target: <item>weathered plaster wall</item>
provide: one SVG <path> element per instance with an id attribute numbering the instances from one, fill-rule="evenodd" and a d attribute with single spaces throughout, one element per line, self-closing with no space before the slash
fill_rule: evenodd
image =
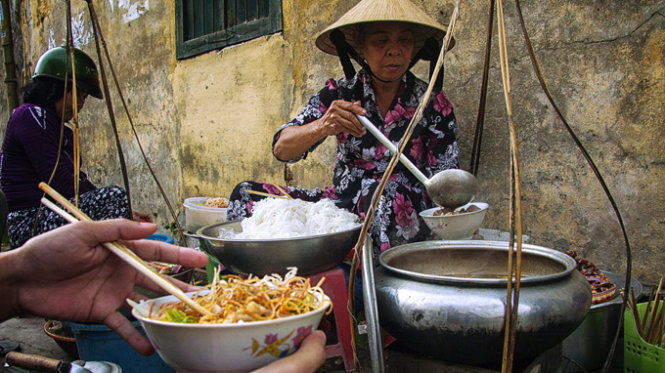
<path id="1" fill-rule="evenodd" d="M 527 27 L 546 80 L 557 104 L 599 168 L 623 216 L 633 252 L 633 269 L 641 278 L 653 281 L 663 275 L 665 208 L 665 193 L 663 189 L 663 158 L 665 66 L 665 2 L 567 2 L 523 2 L 522 9 Z M 547 101 L 535 78 L 517 20 L 514 4 L 505 7 L 512 92 L 511 98 L 517 128 L 522 172 L 524 232 L 536 243 L 564 250 L 573 247 L 605 269 L 624 272 L 625 252 L 619 226 L 610 205 L 592 172 Z M 458 44 L 449 57 L 446 86 L 460 116 L 462 149 L 470 149 L 478 102 L 487 17 L 487 5 L 483 2 L 466 2 L 456 33 Z M 486 226 L 503 229 L 507 226 L 508 170 L 508 149 L 507 122 L 501 89 L 497 42 L 495 37 L 489 87 L 489 96 L 480 171 L 483 198 L 492 205 Z"/>
<path id="2" fill-rule="evenodd" d="M 321 88 L 325 79 L 342 75 L 337 59 L 319 52 L 312 43 L 315 35 L 357 2 L 353 0 L 300 0 L 283 2 L 284 32 L 181 61 L 175 59 L 174 9 L 170 1 L 112 1 L 94 2 L 118 78 L 141 143 L 171 202 L 178 208 L 185 197 L 200 195 L 227 195 L 238 181 L 251 179 L 321 187 L 329 183 L 335 143 L 328 141 L 305 161 L 291 166 L 274 161 L 269 148 L 274 130 L 298 112 L 310 95 Z M 641 281 L 656 282 L 665 272 L 665 193 L 663 189 L 665 161 L 664 130 L 665 96 L 665 1 L 537 1 L 521 2 L 527 28 L 548 85 L 557 104 L 596 163 L 623 215 L 633 252 L 633 272 Z M 596 178 L 552 109 L 537 82 L 525 49 L 513 1 L 505 3 L 513 110 L 518 136 L 522 177 L 524 231 L 530 242 L 563 250 L 574 248 L 607 270 L 623 272 L 625 265 L 624 244 L 616 218 Z M 488 13 L 488 2 L 462 1 L 455 37 L 458 44 L 447 54 L 444 85 L 458 117 L 463 167 L 468 169 L 478 106 Z M 479 174 L 482 189 L 478 198 L 492 205 L 484 227 L 503 230 L 508 229 L 508 125 L 502 91 L 495 24 L 487 107 Z M 45 48 L 64 39 L 64 2 L 46 0 L 38 2 L 19 2 L 19 39 L 24 82 L 29 76 L 35 60 Z M 108 114 L 103 101 L 88 100 L 81 118 L 86 170 L 98 184 L 122 183 Z M 112 90 L 113 105 L 128 164 L 136 208 L 157 213 L 161 225 L 170 222 L 166 208 L 142 158 L 117 94 Z M 82 2 L 72 2 L 76 37 L 89 54 L 95 54 L 87 10 Z M 451 0 L 413 0 L 443 23 L 447 23 L 455 2 Z M 427 66 L 419 65 L 415 71 L 422 77 Z"/>
<path id="3" fill-rule="evenodd" d="M 270 150 L 273 134 L 288 114 L 284 109 L 292 93 L 289 88 L 291 56 L 282 35 L 274 35 L 254 40 L 237 47 L 228 48 L 219 53 L 213 53 L 179 63 L 175 71 L 174 92 L 182 123 L 179 134 L 182 146 L 180 150 L 184 177 L 183 187 L 187 196 L 211 195 L 216 196 L 228 196 L 233 185 L 239 181 L 259 179 L 276 182 L 283 182 L 282 165 L 272 157 Z"/>

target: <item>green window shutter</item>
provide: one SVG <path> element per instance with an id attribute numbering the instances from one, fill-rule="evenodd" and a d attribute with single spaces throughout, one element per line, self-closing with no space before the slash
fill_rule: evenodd
<path id="1" fill-rule="evenodd" d="M 231 45 L 241 43 L 261 36 L 277 32 L 282 30 L 282 5 L 281 0 L 175 0 L 176 42 L 176 59 L 183 59 Z"/>

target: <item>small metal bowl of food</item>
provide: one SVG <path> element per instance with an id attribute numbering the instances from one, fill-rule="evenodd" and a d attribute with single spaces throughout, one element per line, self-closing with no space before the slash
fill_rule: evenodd
<path id="1" fill-rule="evenodd" d="M 298 274 L 307 275 L 322 272 L 339 265 L 354 247 L 358 239 L 362 225 L 361 223 L 351 228 L 333 233 L 287 238 L 261 239 L 242 239 L 220 238 L 220 233 L 231 231 L 236 232 L 242 232 L 242 221 L 235 221 L 208 225 L 198 230 L 196 236 L 205 243 L 205 249 L 218 260 L 229 271 L 240 274 L 252 274 L 258 276 L 275 273 L 285 274 L 288 267 L 298 267 Z"/>
<path id="2" fill-rule="evenodd" d="M 229 203 L 228 199 L 221 197 L 217 198 L 205 197 L 192 197 L 185 199 L 183 204 L 185 211 L 185 227 L 188 232 L 194 233 L 203 226 L 226 221 L 226 217 Z"/>
<path id="3" fill-rule="evenodd" d="M 442 240 L 458 240 L 471 239 L 474 233 L 482 224 L 489 206 L 486 202 L 472 202 L 457 208 L 452 211 L 447 211 L 443 208 L 437 207 L 425 210 L 419 213 L 429 228 Z"/>

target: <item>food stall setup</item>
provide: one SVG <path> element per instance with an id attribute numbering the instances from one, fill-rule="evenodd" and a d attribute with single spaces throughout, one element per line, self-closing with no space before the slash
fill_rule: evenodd
<path id="1" fill-rule="evenodd" d="M 474 373 L 511 372 L 520 373 L 607 372 L 614 359 L 626 304 L 622 291 L 642 296 L 642 285 L 631 277 L 630 247 L 621 215 L 596 165 L 561 114 L 561 118 L 606 193 L 622 229 L 626 247 L 626 274 L 606 273 L 575 253 L 523 242 L 519 152 L 515 134 L 519 127 L 513 121 L 503 2 L 493 0 L 488 25 L 498 24 L 500 61 L 510 140 L 510 209 L 504 213 L 511 224 L 507 240 L 487 240 L 478 233 L 491 206 L 482 200 L 477 163 L 470 170 L 448 169 L 428 178 L 402 153 L 432 89 L 425 94 L 401 142 L 395 145 L 363 116 L 357 117 L 366 129 L 391 152 L 393 158 L 372 198 L 372 208 L 362 219 L 327 200 L 308 202 L 282 195 L 270 195 L 254 205 L 253 215 L 239 221 L 226 221 L 229 201 L 223 197 L 191 197 L 184 200 L 185 223 L 184 230 L 160 186 L 173 217 L 176 242 L 193 243 L 211 257 L 207 280 L 198 292 L 182 293 L 156 268 L 161 264 L 144 262 L 119 242 L 105 246 L 171 295 L 131 303 L 131 314 L 149 338 L 163 364 L 160 371 L 195 372 L 247 372 L 267 365 L 295 352 L 306 337 L 333 319 L 336 341 L 326 346 L 326 357 L 342 357 L 344 371 L 384 373 L 401 364 L 385 354 L 419 360 L 421 365 L 446 371 Z M 368 234 L 383 189 L 397 164 L 402 163 L 424 186 L 437 207 L 417 212 L 433 233 L 427 240 L 391 247 L 375 257 Z M 44 204 L 70 222 L 89 219 L 46 185 L 42 189 L 65 207 L 68 212 L 44 199 Z M 433 76 L 437 76 L 451 44 L 460 10 L 457 0 Z M 527 48 L 544 91 L 555 109 L 532 48 Z M 356 279 L 361 272 L 363 309 L 356 309 Z M 352 253 L 351 271 L 347 279 L 338 267 Z M 474 160 L 480 152 L 481 139 L 474 139 Z M 363 322 L 355 316 L 362 312 Z"/>
<path id="2" fill-rule="evenodd" d="M 280 267 L 295 264 L 305 274 L 315 273 L 340 263 L 346 250 L 333 255 L 340 244 L 350 248 L 355 240 L 356 250 L 347 299 L 350 311 L 354 309 L 354 269 L 361 263 L 366 323 L 362 325 L 353 324 L 352 344 L 357 352 L 356 327 L 366 331 L 369 350 L 369 366 L 361 366 L 354 352 L 355 370 L 381 372 L 386 370 L 384 352 L 385 332 L 397 340 L 395 344 L 419 359 L 441 361 L 450 369 L 462 372 L 492 372 L 496 371 L 553 372 L 600 369 L 613 357 L 622 300 L 614 284 L 614 292 L 608 293 L 595 289 L 591 278 L 584 275 L 575 257 L 550 248 L 522 243 L 520 215 L 518 153 L 516 148 L 511 148 L 512 185 L 511 236 L 516 238 L 506 242 L 471 239 L 482 223 L 489 204 L 471 200 L 479 194 L 476 176 L 463 170 L 445 170 L 428 180 L 390 140 L 360 115 L 360 122 L 394 154 L 392 166 L 401 161 L 426 187 L 428 195 L 441 207 L 419 212 L 436 236 L 431 240 L 394 247 L 382 253 L 377 264 L 373 262 L 371 245 L 366 236 L 373 212 L 368 213 L 362 225 L 347 231 L 300 238 L 274 238 L 275 232 L 268 233 L 268 238 L 239 238 L 220 232 L 227 229 L 237 234 L 243 232 L 242 222 L 220 223 L 201 228 L 196 234 L 215 257 L 235 274 L 280 272 Z M 604 321 L 602 332 L 608 336 L 599 344 L 590 343 L 588 333 L 600 333 L 595 324 L 590 332 L 584 322 L 588 315 L 601 308 L 606 309 L 597 313 Z M 458 7 L 451 20 L 443 51 L 449 43 L 457 16 Z M 595 360 L 580 350 L 591 345 Z M 510 113 L 509 88 L 505 87 L 507 104 Z M 373 196 L 375 202 L 382 192 L 380 187 Z M 264 245 L 272 247 L 273 251 L 267 255 Z M 392 170 L 390 166 L 383 179 L 388 179 Z M 507 60 L 502 60 L 502 68 L 507 69 Z M 303 251 L 314 240 L 319 241 Z M 418 120 L 417 112 L 411 123 Z M 510 128 L 515 129 L 511 119 Z"/>
<path id="3" fill-rule="evenodd" d="M 517 371 L 562 372 L 562 355 L 555 353 L 553 358 L 546 362 L 548 350 L 557 347 L 584 322 L 592 303 L 619 300 L 623 307 L 613 310 L 613 316 L 622 314 L 625 304 L 615 291 L 597 298 L 592 294 L 593 282 L 581 273 L 574 258 L 552 249 L 522 243 L 521 203 L 519 160 L 512 111 L 502 1 L 497 1 L 501 69 L 510 133 L 510 233 L 508 242 L 474 241 L 428 241 L 393 247 L 382 253 L 377 268 L 364 237 L 373 212 L 367 214 L 356 248 L 360 248 L 367 329 L 372 372 L 384 372 L 385 368 L 381 327 L 407 349 L 418 355 L 459 364 L 470 372 L 480 369 L 507 372 Z M 362 124 L 395 154 L 373 199 L 375 208 L 385 182 L 399 160 L 427 187 L 427 191 L 443 212 L 424 211 L 420 214 L 439 237 L 450 233 L 452 222 L 431 222 L 433 218 L 445 219 L 447 214 L 468 203 L 477 191 L 474 175 L 452 178 L 450 184 L 443 182 L 445 171 L 428 180 L 400 153 L 403 149 L 390 144 L 371 124 L 359 117 Z M 624 289 L 631 290 L 630 265 L 630 248 L 621 216 L 596 166 L 563 117 L 559 115 L 592 168 L 612 204 L 624 234 L 628 263 Z M 456 238 L 467 238 L 483 222 L 481 213 L 489 207 L 483 203 L 450 218 L 462 221 L 460 230 L 469 229 Z M 591 368 L 607 371 L 612 361 L 620 329 L 620 316 L 609 338 L 597 347 L 605 358 L 602 365 Z M 436 68 L 440 67 L 453 34 L 459 10 L 459 0 L 452 15 Z M 413 124 L 419 120 L 423 103 L 429 98 L 426 93 L 399 145 L 407 143 Z M 539 79 L 548 93 L 531 47 L 529 51 Z M 480 138 L 475 138 L 474 157 L 479 153 Z M 460 196 L 450 201 L 440 198 L 439 194 Z M 585 367 L 571 359 L 578 356 L 569 355 L 568 360 L 584 371 Z M 494 10 L 492 1 L 489 23 L 491 28 Z M 354 271 L 349 288 L 353 293 Z M 555 101 L 548 95 L 551 104 L 556 108 Z M 491 31 L 488 35 L 488 52 L 491 39 Z M 351 270 L 356 269 L 357 255 Z M 470 220 L 474 213 L 481 217 Z"/>

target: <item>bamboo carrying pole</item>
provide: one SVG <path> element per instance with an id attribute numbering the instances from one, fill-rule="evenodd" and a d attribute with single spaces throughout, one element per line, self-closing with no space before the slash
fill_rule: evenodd
<path id="1" fill-rule="evenodd" d="M 510 97 L 510 79 L 505 24 L 502 0 L 497 0 L 497 19 L 501 68 L 504 96 L 509 125 L 510 143 L 510 233 L 508 253 L 507 284 L 507 294 L 505 314 L 505 326 L 504 345 L 502 361 L 502 373 L 512 372 L 514 360 L 514 355 L 521 277 L 522 231 L 522 218 L 520 176 L 517 139 Z M 513 278 L 515 282 L 515 287 L 513 291 L 512 287 Z M 515 255 L 515 263 L 513 263 L 513 251 Z"/>
<path id="2" fill-rule="evenodd" d="M 136 254 L 120 242 L 108 242 L 101 244 L 121 259 L 166 291 L 185 303 L 193 309 L 203 315 L 209 315 L 212 313 L 196 303 L 173 284 L 151 267 Z M 78 221 L 91 221 L 92 219 L 82 212 L 56 191 L 43 182 L 38 185 L 42 190 L 72 213 L 74 217 L 65 211 L 46 198 L 42 198 L 42 203 L 69 222 L 72 223 Z"/>

